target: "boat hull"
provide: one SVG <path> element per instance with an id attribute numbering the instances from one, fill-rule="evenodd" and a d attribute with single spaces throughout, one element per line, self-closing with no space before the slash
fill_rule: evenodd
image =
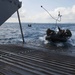
<path id="1" fill-rule="evenodd" d="M 53 36 L 46 36 L 46 38 L 45 39 L 52 42 L 68 42 L 66 41 L 70 38 L 69 37 L 65 37 Z"/>

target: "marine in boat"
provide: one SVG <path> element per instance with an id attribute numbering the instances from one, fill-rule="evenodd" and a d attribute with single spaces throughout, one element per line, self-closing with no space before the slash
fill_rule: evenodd
<path id="1" fill-rule="evenodd" d="M 68 29 L 64 30 L 59 27 L 58 28 L 59 31 L 55 31 L 49 28 L 48 30 L 47 28 L 46 34 L 46 38 L 45 39 L 52 42 L 67 42 L 67 41 L 72 35 L 71 31 Z M 58 16 L 59 17 L 55 18 L 42 6 L 41 7 L 49 14 L 50 18 L 51 16 L 53 20 L 54 19 L 56 22 L 56 26 L 58 21 L 59 23 L 61 20 L 62 15 L 61 15 L 59 10 L 58 15 Z"/>
<path id="2" fill-rule="evenodd" d="M 67 42 L 67 41 L 72 35 L 71 31 L 68 29 L 64 30 L 58 27 L 59 32 L 58 30 L 57 32 L 53 30 L 52 30 L 49 28 L 47 29 L 46 34 L 46 38 L 45 39 L 52 42 Z"/>

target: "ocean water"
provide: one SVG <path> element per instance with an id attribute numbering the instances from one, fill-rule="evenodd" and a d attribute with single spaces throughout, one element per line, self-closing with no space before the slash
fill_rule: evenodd
<path id="1" fill-rule="evenodd" d="M 50 28 L 54 30 L 58 30 L 57 29 L 56 27 L 58 26 L 62 28 L 63 29 L 70 29 L 72 33 L 72 36 L 67 42 L 68 45 L 75 46 L 75 24 L 59 24 L 56 26 L 56 24 L 53 24 L 49 23 L 51 24 L 47 23 L 31 23 L 31 27 L 28 27 L 28 24 L 30 23 L 22 23 L 23 32 L 24 36 L 25 43 L 34 45 L 39 46 L 51 45 L 49 44 L 51 43 L 45 40 L 46 32 L 47 29 Z M 22 39 L 20 29 L 20 27 L 18 23 L 5 23 L 1 26 L 0 27 L 0 44 L 18 44 L 22 43 Z M 56 45 L 57 47 L 62 46 L 64 45 L 61 43 L 57 43 Z"/>

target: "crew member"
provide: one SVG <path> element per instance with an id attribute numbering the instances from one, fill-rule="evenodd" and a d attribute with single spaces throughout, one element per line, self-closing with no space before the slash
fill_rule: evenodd
<path id="1" fill-rule="evenodd" d="M 57 34 L 61 37 L 64 37 L 65 35 L 65 30 L 60 29 L 60 27 L 58 27 L 59 30 Z"/>
<path id="2" fill-rule="evenodd" d="M 50 29 L 49 27 L 46 32 L 47 36 L 54 35 L 55 35 L 55 31 Z"/>

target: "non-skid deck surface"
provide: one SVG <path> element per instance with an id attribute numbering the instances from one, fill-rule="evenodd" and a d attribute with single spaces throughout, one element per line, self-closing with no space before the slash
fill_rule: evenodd
<path id="1" fill-rule="evenodd" d="M 68 55 L 59 53 L 57 52 L 58 53 L 51 51 L 48 50 L 50 49 L 47 49 L 39 47 L 29 46 L 25 45 L 21 46 L 23 45 L 0 45 L 0 71 L 1 75 L 72 75 L 70 74 L 75 75 L 75 57 L 73 56 Z"/>

